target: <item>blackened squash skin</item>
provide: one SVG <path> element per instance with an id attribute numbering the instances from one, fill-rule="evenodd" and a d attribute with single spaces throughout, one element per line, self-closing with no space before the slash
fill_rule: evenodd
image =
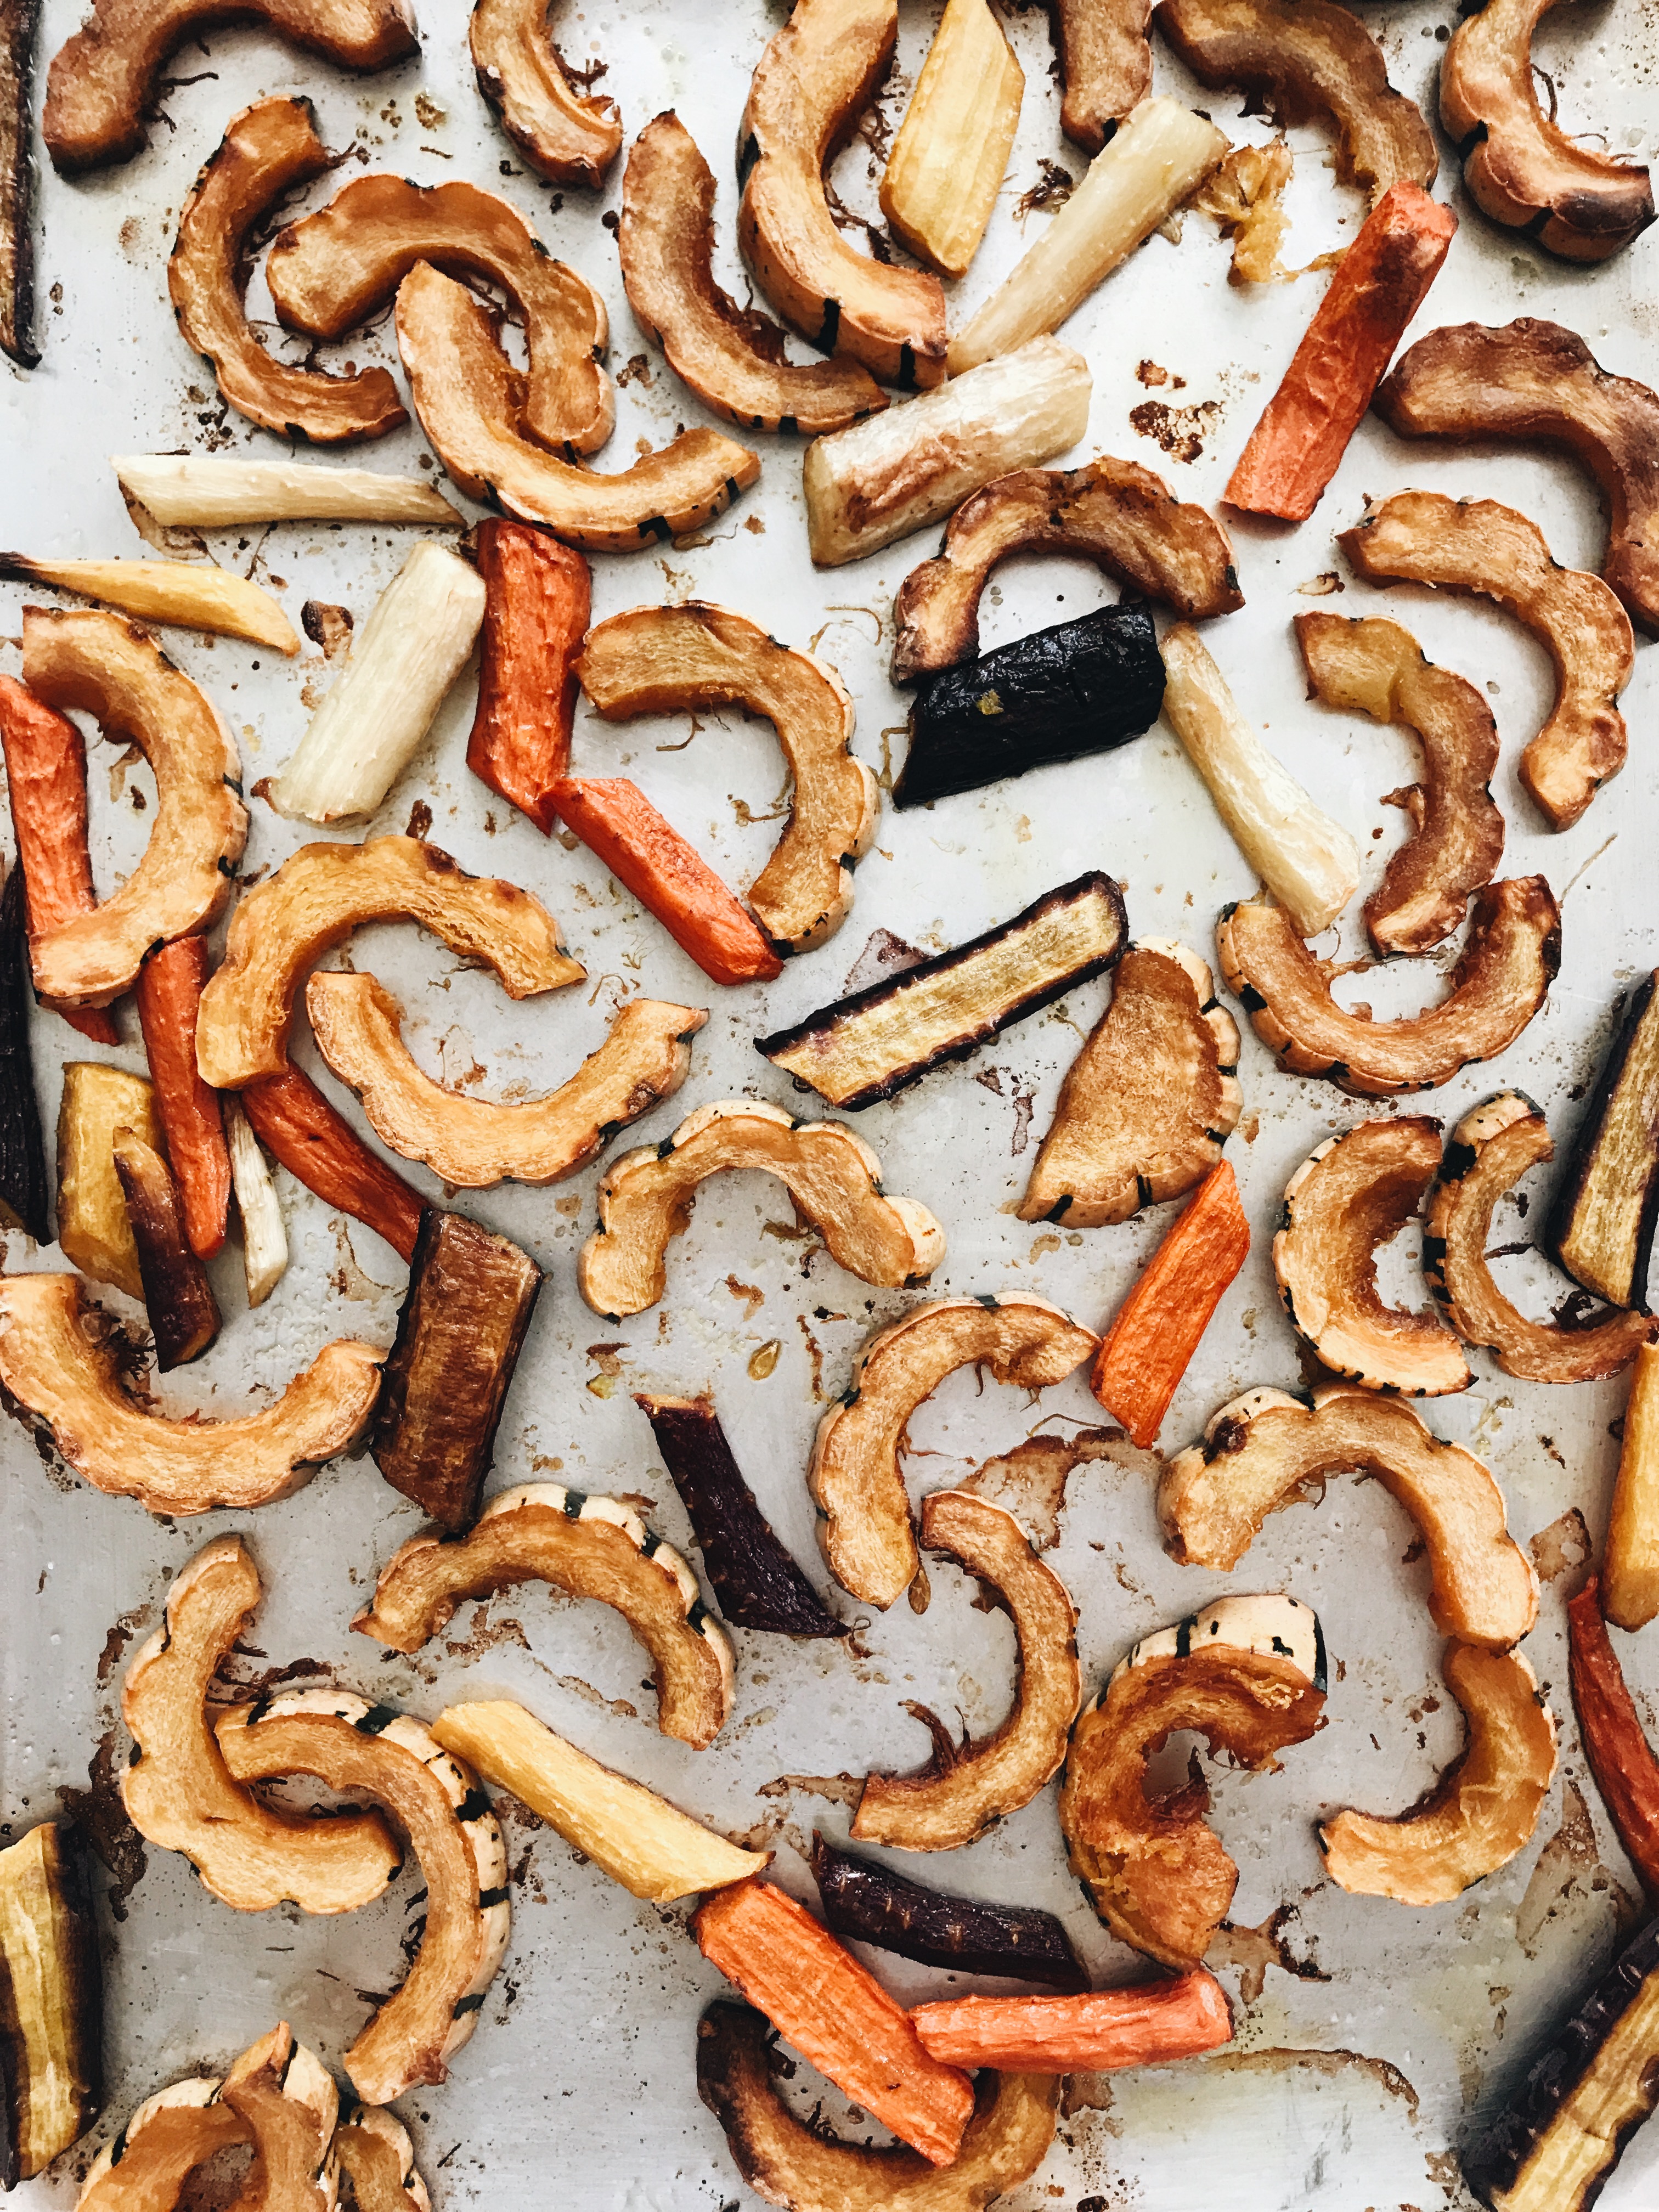
<path id="1" fill-rule="evenodd" d="M 38 1244 L 51 1242 L 46 1158 L 34 1084 L 29 1032 L 30 994 L 27 981 L 25 880 L 21 866 L 14 863 L 0 900 L 0 1218 L 21 1229 Z"/>

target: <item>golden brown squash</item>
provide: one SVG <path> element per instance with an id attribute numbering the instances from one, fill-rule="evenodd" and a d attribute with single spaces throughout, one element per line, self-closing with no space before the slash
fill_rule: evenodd
<path id="1" fill-rule="evenodd" d="M 702 427 L 686 431 L 618 475 L 599 475 L 556 457 L 523 438 L 518 427 L 525 403 L 525 380 L 501 350 L 488 310 L 463 287 L 422 262 L 398 286 L 396 319 L 398 343 L 420 422 L 453 479 L 466 494 L 523 521 L 542 525 L 567 542 L 591 551 L 632 551 L 698 529 L 720 514 L 761 472 L 758 456 Z"/>
<path id="2" fill-rule="evenodd" d="M 273 303 L 283 325 L 319 338 L 337 338 L 369 320 L 392 302 L 403 279 L 417 263 L 427 262 L 453 275 L 479 278 L 503 290 L 521 313 L 528 361 L 520 427 L 529 436 L 554 452 L 589 453 L 605 444 L 614 425 L 615 389 L 603 362 L 610 332 L 604 301 L 574 269 L 551 255 L 531 226 L 507 199 L 462 179 L 424 188 L 395 174 L 382 173 L 359 178 L 344 186 L 325 207 L 282 230 L 271 246 L 265 270 Z"/>
<path id="3" fill-rule="evenodd" d="M 1554 662 L 1557 695 L 1547 720 L 1523 750 L 1519 771 L 1522 781 L 1553 829 L 1566 829 L 1579 818 L 1601 785 L 1620 770 L 1626 755 L 1626 726 L 1615 702 L 1633 673 L 1634 651 L 1630 621 L 1612 590 L 1597 576 L 1558 565 L 1535 523 L 1495 501 L 1455 501 L 1431 492 L 1407 490 L 1369 508 L 1358 525 L 1337 539 L 1356 572 L 1372 582 L 1401 580 L 1492 599 L 1539 638 Z"/>
<path id="4" fill-rule="evenodd" d="M 338 2178 L 331 2147 L 338 2112 L 338 2094 L 332 2077 L 307 2047 L 296 2044 L 288 2022 L 281 2021 L 234 2061 L 221 2083 L 220 2099 L 242 2122 L 253 2148 L 257 2179 L 240 2201 L 246 2212 L 333 2212 Z"/>
<path id="5" fill-rule="evenodd" d="M 169 293 L 180 335 L 212 367 L 222 397 L 254 423 L 288 437 L 331 444 L 384 434 L 408 420 L 391 374 L 378 366 L 339 377 L 280 360 L 264 348 L 247 321 L 244 297 L 252 266 L 252 237 L 263 217 L 285 194 L 325 173 L 331 165 L 308 99 L 291 95 L 259 101 L 236 116 L 185 201 L 168 270 Z"/>
<path id="6" fill-rule="evenodd" d="M 492 1499 L 469 1534 L 458 1540 L 419 1535 L 403 1546 L 380 1573 L 372 1604 L 352 1620 L 353 1628 L 395 1650 L 416 1651 L 450 1620 L 458 1603 L 532 1578 L 615 1607 L 651 1658 L 656 1684 L 660 1731 L 701 1749 L 714 1741 L 729 1714 L 733 1694 L 733 1662 L 729 1638 L 703 1602 L 697 1580 L 683 1558 L 620 1502 L 547 1483 L 510 1489 Z"/>
<path id="7" fill-rule="evenodd" d="M 1118 124 L 1148 94 L 1152 82 L 1152 55 L 1147 34 L 1152 0 L 1048 0 L 1059 49 L 1063 95 L 1060 122 L 1065 134 L 1091 155 L 1098 153 L 1115 131 Z"/>
<path id="8" fill-rule="evenodd" d="M 341 2170 L 351 2185 L 357 2212 L 432 2212 L 425 2183 L 416 2166 L 412 2140 L 394 2113 L 382 2107 L 355 2106 L 341 2116 L 331 2144 Z"/>
<path id="9" fill-rule="evenodd" d="M 163 655 L 147 632 L 117 615 L 96 611 L 58 611 L 26 606 L 23 615 L 23 680 L 31 692 L 49 706 L 90 713 L 108 738 L 137 745 L 155 774 L 155 809 L 144 854 L 123 886 L 97 907 L 32 939 L 34 986 L 43 999 L 76 1006 L 106 1006 L 132 984 L 148 952 L 216 921 L 230 895 L 246 839 L 248 817 L 240 797 L 240 763 L 229 732 L 209 698 Z"/>
<path id="10" fill-rule="evenodd" d="M 547 0 L 477 0 L 470 20 L 469 40 L 477 84 L 509 138 L 532 169 L 555 184 L 599 188 L 622 143 L 622 125 L 616 103 L 605 95 L 580 95 L 567 75 L 551 38 Z"/>
<path id="11" fill-rule="evenodd" d="M 909 389 L 936 386 L 946 374 L 945 304 L 942 283 L 931 273 L 876 263 L 848 246 L 830 213 L 823 172 L 854 131 L 888 70 L 897 33 L 897 0 L 799 0 L 788 21 L 772 38 L 757 65 L 738 131 L 739 242 L 762 290 L 789 325 L 824 352 L 850 355 L 881 381 Z"/>
<path id="12" fill-rule="evenodd" d="M 1376 1255 L 1412 1220 L 1441 1161 L 1440 1124 L 1426 1116 L 1367 1121 L 1330 1139 L 1298 1167 L 1288 1183 L 1272 1252 L 1280 1301 L 1297 1333 L 1325 1369 L 1370 1390 L 1434 1397 L 1467 1389 L 1473 1379 L 1456 1334 L 1434 1313 L 1384 1304 L 1376 1286 Z"/>
<path id="13" fill-rule="evenodd" d="M 142 1303 L 144 1289 L 132 1227 L 113 1157 L 116 1131 L 128 1129 L 159 1150 L 165 1142 L 151 1082 L 104 1063 L 73 1061 L 64 1064 L 57 1140 L 57 1238 L 66 1258 L 91 1279 L 112 1285 Z"/>
<path id="14" fill-rule="evenodd" d="M 1536 875 L 1490 884 L 1477 895 L 1464 948 L 1449 977 L 1450 990 L 1440 1004 L 1414 1016 L 1376 1023 L 1341 1007 L 1332 996 L 1328 970 L 1308 951 L 1283 909 L 1258 899 L 1241 902 L 1224 912 L 1217 933 L 1221 967 L 1229 989 L 1243 1002 L 1256 1034 L 1289 1072 L 1321 1076 L 1356 1097 L 1376 1097 L 1435 1088 L 1471 1061 L 1494 1059 L 1515 1042 L 1543 1004 L 1559 964 L 1560 910 L 1545 878 Z"/>
<path id="15" fill-rule="evenodd" d="M 94 2161 L 81 2188 L 75 2212 L 148 2212 L 176 2205 L 191 2173 L 222 2151 L 251 2142 L 246 2123 L 219 2098 L 222 2084 L 218 2077 L 193 2077 L 173 2084 L 143 2102 Z"/>
<path id="16" fill-rule="evenodd" d="M 1422 1906 L 1447 1903 L 1508 1863 L 1530 1840 L 1558 1764 L 1555 1723 L 1531 1667 L 1519 1651 L 1495 1653 L 1455 1642 L 1448 1646 L 1443 1662 L 1443 1680 L 1466 1717 L 1467 1741 L 1462 1752 L 1417 1808 L 1393 1819 L 1344 1810 L 1320 1828 L 1327 1871 L 1345 1890 Z"/>
<path id="17" fill-rule="evenodd" d="M 64 1462 L 100 1491 L 136 1498 L 154 1514 L 183 1516 L 228 1507 L 247 1510 L 287 1494 L 304 1482 L 312 1467 L 344 1451 L 363 1431 L 380 1388 L 380 1350 L 347 1339 L 328 1343 L 273 1404 L 234 1420 L 172 1419 L 148 1410 L 125 1389 L 106 1316 L 82 1306 L 80 1279 L 70 1274 L 33 1273 L 0 1277 L 0 1382 L 25 1413 L 43 1422 Z"/>
<path id="18" fill-rule="evenodd" d="M 938 1723 L 930 1719 L 935 1741 L 934 1758 L 920 1772 L 902 1777 L 872 1774 L 866 1780 L 850 1831 L 854 1838 L 912 1850 L 945 1850 L 972 1843 L 999 1820 L 1030 1802 L 1061 1766 L 1081 1694 L 1074 1607 L 1062 1583 L 1038 1558 L 1012 1514 L 980 1497 L 954 1489 L 930 1494 L 922 1503 L 920 1540 L 927 1550 L 951 1559 L 1000 1595 L 1013 1625 L 1016 1642 L 1014 1705 L 1006 1717 L 991 1735 L 957 1746 Z"/>
<path id="19" fill-rule="evenodd" d="M 1333 708 L 1411 730 L 1419 740 L 1424 781 L 1407 788 L 1407 803 L 1414 831 L 1390 858 L 1382 880 L 1363 908 L 1371 944 L 1382 957 L 1425 952 L 1462 925 L 1470 896 L 1492 879 L 1503 853 L 1505 823 L 1490 793 L 1499 750 L 1495 720 L 1483 697 L 1464 678 L 1430 663 L 1410 633 L 1392 622 L 1309 612 L 1296 616 L 1294 625 L 1313 697 Z"/>
<path id="20" fill-rule="evenodd" d="M 747 617 L 715 605 L 695 600 L 672 606 L 639 607 L 601 623 L 588 632 L 575 671 L 586 694 L 605 720 L 737 706 L 773 724 L 792 779 L 793 794 L 785 828 L 768 862 L 748 888 L 747 901 L 774 946 L 800 952 L 822 944 L 842 925 L 853 901 L 851 866 L 870 849 L 880 797 L 874 775 L 849 750 L 855 718 L 853 702 L 840 678 L 828 665 L 783 645 Z"/>
<path id="21" fill-rule="evenodd" d="M 503 880 L 471 877 L 442 849 L 410 836 L 387 836 L 359 845 L 319 842 L 300 847 L 268 880 L 240 902 L 227 937 L 225 957 L 203 993 L 198 1022 L 197 1059 L 203 1080 L 216 1089 L 237 1089 L 284 1069 L 295 999 L 305 972 L 358 927 L 372 921 L 403 919 L 418 922 L 461 957 L 488 963 L 514 1000 L 582 981 L 586 971 L 563 951 L 559 924 L 535 896 Z"/>
<path id="22" fill-rule="evenodd" d="M 1553 1158 L 1554 1149 L 1542 1111 L 1526 1096 L 1510 1091 L 1492 1098 L 1464 1116 L 1453 1133 L 1429 1211 L 1423 1251 L 1424 1273 L 1464 1341 L 1492 1350 L 1503 1370 L 1522 1380 L 1568 1384 L 1600 1379 L 1623 1370 L 1659 1327 L 1646 1313 L 1613 1310 L 1592 1326 L 1540 1323 L 1521 1313 L 1498 1289 L 1486 1256 L 1495 1206 L 1529 1168 Z"/>

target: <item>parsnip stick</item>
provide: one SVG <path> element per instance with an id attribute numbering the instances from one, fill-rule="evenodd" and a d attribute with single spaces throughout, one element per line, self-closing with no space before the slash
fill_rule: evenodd
<path id="1" fill-rule="evenodd" d="M 932 268 L 957 278 L 964 274 L 979 246 L 1004 177 L 1023 99 L 1024 75 L 987 0 L 949 0 L 892 150 L 881 188 L 881 210 L 903 242 Z"/>
<path id="2" fill-rule="evenodd" d="M 249 1307 L 262 1304 L 287 1268 L 289 1253 L 283 1217 L 271 1172 L 236 1094 L 224 1094 L 222 1105 L 233 1182 L 242 1225 L 244 1268 Z"/>
<path id="3" fill-rule="evenodd" d="M 276 600 L 268 591 L 223 568 L 179 562 L 86 559 L 40 560 L 18 553 L 0 553 L 0 578 L 74 592 L 143 619 L 246 639 L 292 657 L 299 653 L 301 641 Z"/>
<path id="4" fill-rule="evenodd" d="M 162 526 L 206 528 L 286 520 L 338 520 L 464 526 L 464 517 L 425 483 L 368 471 L 280 462 L 256 462 L 228 457 L 136 455 L 112 458 L 112 465 L 125 493 Z"/>

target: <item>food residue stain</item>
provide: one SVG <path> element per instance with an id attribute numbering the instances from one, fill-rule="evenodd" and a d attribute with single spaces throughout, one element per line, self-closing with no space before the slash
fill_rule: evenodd
<path id="1" fill-rule="evenodd" d="M 776 1369 L 781 1349 L 781 1340 L 775 1338 L 765 1341 L 751 1354 L 747 1364 L 747 1372 L 750 1379 L 758 1381 L 769 1378 Z"/>
<path id="2" fill-rule="evenodd" d="M 1138 434 L 1155 440 L 1171 459 L 1182 464 L 1194 464 L 1203 455 L 1205 438 L 1213 434 L 1224 413 L 1219 402 L 1209 401 L 1176 408 L 1164 402 L 1147 400 L 1130 410 L 1129 421 Z"/>

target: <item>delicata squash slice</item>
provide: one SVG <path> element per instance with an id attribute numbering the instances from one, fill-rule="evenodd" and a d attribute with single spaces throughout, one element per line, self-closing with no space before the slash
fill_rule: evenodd
<path id="1" fill-rule="evenodd" d="M 150 1844 L 185 1854 L 213 1894 L 240 1911 L 258 1911 L 290 1899 L 306 1912 L 331 1914 L 355 1910 L 379 1896 L 400 1865 L 401 1853 L 379 1815 L 371 1811 L 307 1819 L 270 1808 L 232 1778 L 218 1748 L 206 1705 L 216 1671 L 231 1652 L 262 1595 L 259 1576 L 240 1536 L 215 1540 L 187 1565 L 168 1590 L 164 1626 L 142 1646 L 127 1671 L 122 1691 L 122 1717 L 136 1747 L 120 1782 L 122 1801 L 133 1824 Z"/>
<path id="2" fill-rule="evenodd" d="M 808 1476 L 812 1495 L 825 1519 L 821 1539 L 831 1572 L 852 1595 L 885 1610 L 908 1589 L 920 1566 L 900 1461 L 906 1427 L 916 1409 L 950 1374 L 965 1366 L 984 1367 L 997 1382 L 1035 1390 L 1059 1382 L 1093 1354 L 1098 1340 L 1048 1301 L 1029 1296 L 942 1300 L 917 1307 L 874 1334 L 859 1354 L 847 1393 L 822 1417 Z"/>
<path id="3" fill-rule="evenodd" d="M 76 2212 L 132 2212 L 133 2207 L 171 2209 L 177 2204 L 191 2174 L 221 2152 L 252 2142 L 246 2123 L 221 2096 L 222 2084 L 219 2077 L 195 2076 L 173 2083 L 141 2103 L 91 2165 L 76 2201 Z"/>
<path id="4" fill-rule="evenodd" d="M 233 1420 L 173 1419 L 149 1411 L 124 1387 L 106 1316 L 82 1307 L 81 1279 L 67 1274 L 33 1273 L 0 1278 L 0 1385 L 25 1412 L 44 1423 L 64 1462 L 100 1491 L 136 1498 L 153 1514 L 183 1516 L 224 1508 L 250 1509 L 288 1494 L 303 1482 L 309 1468 L 346 1450 L 363 1431 L 380 1388 L 380 1350 L 345 1339 L 328 1343 L 278 1398 L 257 1413 Z"/>
<path id="5" fill-rule="evenodd" d="M 545 1581 L 575 1595 L 595 1598 L 617 1609 L 650 1657 L 656 1681 L 660 1731 L 701 1749 L 714 1740 L 729 1713 L 733 1692 L 733 1663 L 730 1639 L 703 1603 L 697 1580 L 684 1559 L 620 1501 L 544 1483 L 512 1489 L 492 1498 L 470 1534 L 458 1540 L 420 1535 L 403 1546 L 380 1573 L 372 1604 L 352 1621 L 353 1628 L 395 1650 L 415 1652 L 448 1622 L 459 1603 L 532 1578 Z"/>
<path id="6" fill-rule="evenodd" d="M 1158 1508 L 1166 1548 L 1177 1560 L 1229 1571 L 1246 1553 L 1267 1516 L 1307 1486 L 1346 1469 L 1374 1474 L 1414 1521 L 1425 1541 L 1432 1579 L 1428 1609 L 1442 1632 L 1490 1650 L 1504 1650 L 1530 1632 L 1537 1613 L 1537 1581 L 1532 1567 L 1507 1531 L 1504 1496 L 1485 1464 L 1459 1445 L 1436 1438 L 1408 1405 L 1343 1382 L 1320 1389 L 1309 1401 L 1275 1389 L 1256 1389 L 1224 1407 L 1212 1418 L 1203 1442 L 1170 1460 L 1160 1483 Z"/>
<path id="7" fill-rule="evenodd" d="M 418 2085 L 445 2081 L 447 2060 L 469 2039 L 511 1932 L 506 1856 L 498 1824 L 475 1774 L 410 1717 L 336 1690 L 284 1695 L 268 1704 L 230 1705 L 216 1720 L 219 1745 L 231 1774 L 242 1784 L 291 1774 L 312 1775 L 334 1790 L 374 1799 L 408 1840 L 428 1891 L 423 1930 L 410 1973 L 344 2053 L 343 2068 L 365 2103 L 387 2104 Z"/>
<path id="8" fill-rule="evenodd" d="M 496 114 L 503 130 L 533 171 L 556 184 L 599 188 L 623 142 L 622 125 L 616 103 L 606 96 L 580 94 L 567 75 L 553 43 L 545 0 L 477 0 L 470 20 L 469 41 L 478 88 Z"/>
<path id="9" fill-rule="evenodd" d="M 341 2170 L 350 2183 L 359 2212 L 431 2212 L 430 2199 L 424 2182 L 416 2167 L 412 2141 L 395 2114 L 383 2107 L 352 2106 L 343 2110 L 332 2142 Z"/>
<path id="10" fill-rule="evenodd" d="M 35 988 L 43 999 L 78 1006 L 107 1006 L 134 982 L 146 955 L 158 945 L 209 926 L 224 909 L 246 843 L 249 819 L 240 795 L 240 761 L 226 726 L 207 696 L 166 659 L 147 632 L 117 615 L 94 611 L 58 611 L 26 606 L 23 616 L 23 680 L 33 695 L 52 708 L 88 711 L 109 737 L 137 745 L 155 773 L 157 800 L 144 855 L 120 889 L 99 906 L 36 936 L 31 948 Z"/>
<path id="11" fill-rule="evenodd" d="M 879 1159 L 866 1142 L 842 1123 L 799 1121 L 768 1103 L 738 1099 L 713 1103 L 695 1111 L 661 1144 L 629 1152 L 605 1171 L 599 1193 L 599 1229 L 584 1245 L 578 1263 L 578 1285 L 584 1301 L 597 1313 L 617 1321 L 649 1308 L 665 1294 L 666 1244 L 688 1227 L 696 1189 L 711 1174 L 759 1169 L 776 1176 L 788 1189 L 800 1217 L 817 1229 L 836 1261 L 865 1281 L 894 1289 L 924 1279 L 945 1256 L 945 1235 L 932 1213 L 913 1199 L 888 1197 L 882 1187 Z"/>
<path id="12" fill-rule="evenodd" d="M 288 2022 L 281 2021 L 234 2062 L 220 2085 L 219 2098 L 242 2122 L 252 2147 L 258 2180 L 252 2203 L 276 2212 L 333 2212 L 337 2190 L 337 2165 L 331 2150 L 339 2100 L 335 2080 L 312 2051 L 295 2041 Z"/>
<path id="13" fill-rule="evenodd" d="M 558 923 L 533 896 L 503 880 L 468 876 L 442 849 L 409 836 L 388 836 L 355 845 L 319 842 L 300 847 L 268 880 L 240 902 L 227 936 L 225 957 L 203 992 L 198 1024 L 198 1063 L 203 1080 L 215 1089 L 236 1089 L 283 1071 L 295 996 L 305 972 L 358 927 L 372 921 L 405 919 L 426 927 L 459 956 L 488 963 L 513 999 L 527 997 L 583 980 L 585 970 L 564 952 Z"/>

